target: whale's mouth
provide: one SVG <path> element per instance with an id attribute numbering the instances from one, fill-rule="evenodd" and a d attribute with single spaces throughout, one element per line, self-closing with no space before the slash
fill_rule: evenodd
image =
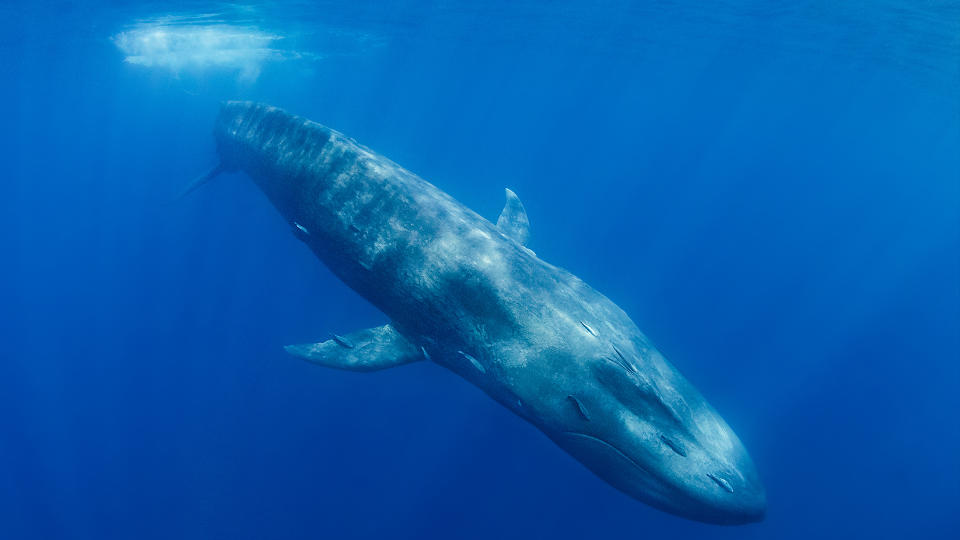
<path id="1" fill-rule="evenodd" d="M 648 470 L 633 458 L 628 455 L 616 446 L 598 437 L 575 431 L 564 431 L 563 434 L 571 438 L 580 440 L 584 442 L 590 442 L 595 443 L 615 454 L 632 465 L 641 472 L 647 475 L 653 476 L 649 470 Z"/>
<path id="2" fill-rule="evenodd" d="M 618 489 L 636 498 L 669 512 L 677 513 L 678 509 L 671 502 L 678 494 L 663 476 L 653 471 L 635 458 L 630 456 L 616 445 L 596 436 L 576 431 L 562 431 L 565 441 L 564 448 L 596 474 Z"/>

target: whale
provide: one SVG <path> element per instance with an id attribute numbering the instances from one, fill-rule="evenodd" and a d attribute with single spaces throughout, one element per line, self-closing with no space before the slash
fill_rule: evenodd
<path id="1" fill-rule="evenodd" d="M 222 102 L 212 133 L 220 162 L 185 190 L 189 192 L 223 172 L 240 172 L 252 179 L 294 233 L 338 278 L 385 314 L 386 325 L 331 336 L 324 341 L 286 346 L 288 353 L 320 366 L 355 371 L 376 371 L 427 360 L 452 371 L 537 428 L 601 479 L 629 496 L 668 513 L 706 523 L 733 525 L 761 521 L 766 512 L 766 493 L 755 466 L 741 440 L 692 384 L 660 353 L 623 310 L 568 271 L 547 263 L 527 246 L 531 225 L 521 200 L 507 188 L 505 206 L 495 222 L 482 217 L 427 181 L 339 132 L 276 107 L 252 102 Z"/>

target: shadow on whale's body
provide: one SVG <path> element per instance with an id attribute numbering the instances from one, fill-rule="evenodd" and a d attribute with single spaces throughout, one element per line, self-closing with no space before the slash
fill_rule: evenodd
<path id="1" fill-rule="evenodd" d="M 252 178 L 303 241 L 339 278 L 389 316 L 391 323 L 313 344 L 287 346 L 288 352 L 322 366 L 367 372 L 427 359 L 450 369 L 529 422 L 604 480 L 630 496 L 673 514 L 708 523 L 739 524 L 762 520 L 766 505 L 765 492 L 752 461 L 736 435 L 704 398 L 650 343 L 621 309 L 573 275 L 545 262 L 524 246 L 530 226 L 520 200 L 508 188 L 506 206 L 494 225 L 431 184 L 336 131 L 270 106 L 247 102 L 224 103 L 213 132 L 221 162 L 187 191 L 224 171 L 243 171 Z"/>

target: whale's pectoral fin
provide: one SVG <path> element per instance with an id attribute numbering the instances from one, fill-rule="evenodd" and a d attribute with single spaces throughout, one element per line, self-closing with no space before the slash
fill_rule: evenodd
<path id="1" fill-rule="evenodd" d="M 225 170 L 222 164 L 218 164 L 196 178 L 182 190 L 174 201 L 178 201 L 184 198 L 191 193 L 207 183 L 220 174 Z"/>
<path id="2" fill-rule="evenodd" d="M 405 364 L 424 359 L 422 351 L 389 325 L 359 331 L 343 336 L 334 335 L 332 339 L 320 343 L 285 346 L 286 351 L 307 361 L 328 367 L 356 371 L 373 371 Z"/>
<path id="3" fill-rule="evenodd" d="M 498 219 L 496 224 L 502 233 L 524 246 L 529 236 L 529 221 L 523 205 L 515 193 L 511 189 L 505 189 L 506 195 L 506 203 Z"/>

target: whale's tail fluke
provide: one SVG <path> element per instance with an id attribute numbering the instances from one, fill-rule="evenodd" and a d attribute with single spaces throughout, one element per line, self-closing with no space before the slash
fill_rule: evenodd
<path id="1" fill-rule="evenodd" d="M 218 163 L 217 165 L 197 177 L 182 190 L 174 200 L 179 201 L 211 180 L 220 174 L 225 171 L 225 169 L 222 163 Z"/>

